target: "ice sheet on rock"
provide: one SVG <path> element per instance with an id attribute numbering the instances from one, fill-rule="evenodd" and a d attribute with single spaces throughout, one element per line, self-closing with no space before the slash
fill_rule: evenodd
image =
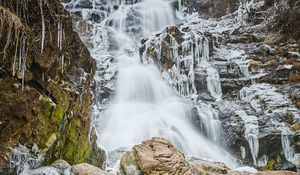
<path id="1" fill-rule="evenodd" d="M 206 86 L 212 96 L 219 100 L 221 99 L 222 94 L 220 82 L 218 73 L 215 69 L 210 63 L 209 48 L 209 43 L 208 38 L 198 31 L 182 32 L 183 36 L 181 36 L 183 40 L 182 42 L 178 42 L 174 36 L 164 31 L 158 35 L 153 36 L 149 39 L 145 45 L 146 49 L 143 56 L 145 61 L 145 58 L 150 59 L 161 62 L 167 58 L 162 58 L 163 52 L 169 52 L 166 50 L 162 50 L 166 40 L 170 40 L 169 44 L 169 48 L 172 61 L 173 65 L 171 69 L 164 71 L 163 76 L 170 85 L 179 92 L 180 95 L 189 96 L 196 94 L 203 91 L 203 89 L 197 89 L 195 85 L 195 79 L 196 69 L 201 69 L 206 71 L 207 77 Z"/>
<path id="2" fill-rule="evenodd" d="M 62 175 L 62 172 L 58 169 L 53 167 L 44 166 L 46 167 L 43 167 L 31 170 L 27 169 L 29 170 L 25 170 L 19 175 L 39 175 L 43 174 L 48 175 Z M 63 173 L 65 175 L 70 175 L 70 173 L 68 173 L 67 171 Z"/>
<path id="3" fill-rule="evenodd" d="M 255 169 L 256 168 L 245 166 L 247 167 L 243 167 L 235 168 L 234 170 L 239 172 L 246 173 L 256 173 L 259 171 Z"/>
<path id="4" fill-rule="evenodd" d="M 259 134 L 259 129 L 258 120 L 256 116 L 251 116 L 247 115 L 245 111 L 236 111 L 236 114 L 240 116 L 244 122 L 245 126 L 245 137 L 249 144 L 254 165 L 257 165 L 258 156 L 259 146 L 258 136 Z"/>
<path id="5" fill-rule="evenodd" d="M 11 149 L 10 165 L 10 169 L 17 173 L 17 174 L 26 173 L 22 175 L 26 175 L 27 170 L 33 169 L 39 167 L 43 161 L 43 158 L 34 156 L 32 152 L 26 146 L 19 144 L 17 148 Z M 36 149 L 36 147 L 35 147 L 33 151 L 37 150 Z"/>
<path id="6" fill-rule="evenodd" d="M 289 98 L 284 95 L 279 93 L 275 87 L 269 84 L 257 84 L 249 87 L 244 87 L 240 92 L 240 99 L 249 102 L 255 110 L 259 113 L 263 112 L 267 115 L 271 115 L 273 113 L 277 112 L 286 113 L 290 113 L 293 115 L 294 119 L 299 118 L 299 111 L 293 104 L 289 99 Z"/>
<path id="7" fill-rule="evenodd" d="M 291 144 L 291 138 L 293 135 L 294 134 L 292 130 L 284 123 L 280 123 L 276 121 L 273 121 L 273 124 L 275 124 L 277 129 L 279 129 L 281 132 L 281 138 L 282 148 L 283 154 L 287 160 L 295 164 L 295 165 L 299 165 L 299 161 L 300 155 L 296 153 L 294 149 Z"/>
<path id="8" fill-rule="evenodd" d="M 258 166 L 261 167 L 263 167 L 267 165 L 268 161 L 268 157 L 265 155 L 264 155 L 260 158 L 259 158 L 258 162 Z"/>
<path id="9" fill-rule="evenodd" d="M 267 84 L 256 84 L 249 87 L 244 87 L 240 92 L 240 99 L 249 102 L 254 110 L 259 114 L 263 116 L 268 116 L 270 119 L 266 125 L 272 127 L 281 131 L 281 138 L 283 153 L 286 159 L 298 165 L 299 165 L 299 161 L 297 161 L 298 157 L 295 153 L 291 145 L 290 139 L 294 134 L 286 123 L 284 123 L 284 117 L 288 115 L 292 116 L 293 122 L 299 121 L 299 111 L 293 104 L 289 99 L 289 98 L 282 94 L 278 92 L 274 86 Z"/>

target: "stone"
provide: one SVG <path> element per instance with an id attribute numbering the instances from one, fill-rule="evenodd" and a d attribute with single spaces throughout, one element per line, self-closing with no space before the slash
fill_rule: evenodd
<path id="1" fill-rule="evenodd" d="M 297 175 L 298 173 L 287 171 L 260 171 L 262 172 L 258 172 L 253 175 Z"/>
<path id="2" fill-rule="evenodd" d="M 185 159 L 184 155 L 180 152 L 168 141 L 165 139 L 156 137 L 149 140 L 147 140 L 138 145 L 135 146 L 128 152 L 122 157 L 120 167 L 121 174 L 126 175 L 144 174 L 147 175 L 157 175 L 162 174 L 177 175 L 179 174 L 184 175 L 191 175 L 192 173 L 186 160 Z"/>
<path id="3" fill-rule="evenodd" d="M 65 160 L 60 159 L 58 160 L 57 160 L 51 164 L 51 166 L 56 168 L 62 171 L 67 169 L 71 167 Z"/>
<path id="4" fill-rule="evenodd" d="M 279 170 L 284 171 L 282 170 L 289 171 L 297 172 L 297 168 L 296 165 L 288 161 L 284 161 L 279 163 L 274 164 L 274 168 L 272 169 L 277 170 Z"/>
<path id="5" fill-rule="evenodd" d="M 63 173 L 58 169 L 53 167 L 49 167 L 48 166 L 44 167 L 41 167 L 36 169 L 30 170 L 28 170 L 22 173 L 23 175 L 23 173 L 27 175 L 63 175 Z"/>
<path id="6" fill-rule="evenodd" d="M 86 163 L 81 163 L 83 164 L 78 164 L 71 167 L 71 172 L 75 174 L 73 175 L 106 175 L 106 173 L 102 170 L 101 169 L 94 166 Z"/>
<path id="7" fill-rule="evenodd" d="M 222 175 L 222 174 L 226 175 L 230 174 L 231 175 L 238 175 L 242 173 L 232 171 L 231 169 L 224 164 L 222 163 L 216 162 L 212 162 L 206 161 L 192 157 L 187 158 L 187 160 L 191 167 L 193 174 L 197 174 L 202 175 L 200 174 L 213 175 Z"/>
<path id="8" fill-rule="evenodd" d="M 220 17 L 233 12 L 236 10 L 237 10 L 239 1 L 237 0 L 188 0 L 183 2 L 187 5 L 187 7 L 189 12 L 197 11 L 201 16 L 216 17 Z"/>
<path id="9" fill-rule="evenodd" d="M 261 67 L 263 63 L 260 61 L 256 61 L 252 60 L 251 62 L 250 60 L 249 67 L 249 71 L 252 72 L 257 72 L 258 73 L 259 72 Z"/>
<path id="10" fill-rule="evenodd" d="M 292 130 L 296 131 L 300 131 L 300 123 L 296 123 L 291 126 Z"/>

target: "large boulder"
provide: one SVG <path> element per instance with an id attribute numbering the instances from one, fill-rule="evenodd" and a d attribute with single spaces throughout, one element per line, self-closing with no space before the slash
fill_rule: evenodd
<path id="1" fill-rule="evenodd" d="M 152 139 L 145 141 L 140 144 L 135 146 L 122 157 L 120 167 L 120 171 L 122 175 L 134 175 L 141 174 L 150 175 L 167 174 L 174 175 L 178 174 L 187 175 L 191 175 L 192 173 L 189 167 L 188 163 L 185 159 L 185 156 L 180 152 L 168 141 L 162 138 L 152 138 Z"/>

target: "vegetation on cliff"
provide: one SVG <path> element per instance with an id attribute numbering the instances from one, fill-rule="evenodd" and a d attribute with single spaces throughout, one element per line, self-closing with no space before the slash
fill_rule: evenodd
<path id="1" fill-rule="evenodd" d="M 23 145 L 30 149 L 32 154 L 45 159 L 44 163 L 49 164 L 60 157 L 71 163 L 89 162 L 101 167 L 103 162 L 91 155 L 91 150 L 97 151 L 97 147 L 91 145 L 89 138 L 90 126 L 90 113 L 92 98 L 90 87 L 96 67 L 95 61 L 91 57 L 87 49 L 81 41 L 77 33 L 73 31 L 72 20 L 68 12 L 64 9 L 59 0 L 23 0 L 9 1 L 1 0 L 0 5 L 0 101 L 0 148 L 0 173 L 7 174 L 9 168 L 14 168 L 14 164 L 25 163 L 31 160 L 16 160 L 11 163 L 9 159 L 19 157 L 14 154 L 14 148 Z"/>

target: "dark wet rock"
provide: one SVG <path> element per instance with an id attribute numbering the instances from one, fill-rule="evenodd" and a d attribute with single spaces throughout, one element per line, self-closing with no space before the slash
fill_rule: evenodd
<path id="1" fill-rule="evenodd" d="M 265 132 L 265 134 L 260 137 L 259 142 L 260 147 L 258 155 L 261 157 L 264 155 L 268 155 L 268 157 L 272 158 L 276 158 L 277 155 L 281 155 L 282 150 L 281 141 L 281 133 L 278 131 L 276 132 L 270 129 L 269 130 Z M 269 146 L 272 145 L 274 146 Z"/>
<path id="2" fill-rule="evenodd" d="M 292 171 L 297 172 L 297 168 L 296 165 L 295 165 L 292 163 L 288 161 L 282 161 L 284 162 L 279 162 L 274 164 L 273 169 L 274 170 L 279 170 Z"/>
<path id="3" fill-rule="evenodd" d="M 237 97 L 239 96 L 239 92 L 243 87 L 251 85 L 251 83 L 252 83 L 250 79 L 221 79 L 221 83 L 222 91 L 225 96 L 233 97 Z"/>
<path id="4" fill-rule="evenodd" d="M 221 64 L 215 63 L 219 65 L 217 65 L 217 69 L 220 75 L 220 78 L 239 78 L 244 77 L 243 73 L 241 71 L 239 65 L 235 62 L 233 61 L 229 61 L 231 62 L 226 62 Z"/>
<path id="5" fill-rule="evenodd" d="M 193 12 L 195 11 L 199 13 L 199 15 L 203 16 L 216 17 L 220 17 L 233 12 L 238 9 L 239 1 L 237 0 L 199 0 L 190 0 L 186 1 L 182 1 L 183 4 L 186 4 L 187 7 L 189 12 Z"/>
<path id="6" fill-rule="evenodd" d="M 93 2 L 89 0 L 81 0 L 77 3 L 76 4 L 75 8 L 87 8 L 92 9 L 93 7 Z"/>
<path id="7" fill-rule="evenodd" d="M 201 92 L 205 93 L 206 91 L 208 94 L 207 83 L 207 70 L 204 68 L 197 68 L 195 71 L 195 86 L 198 87 L 196 88 L 200 90 L 201 88 Z"/>
<path id="8" fill-rule="evenodd" d="M 235 36 L 229 38 L 226 42 L 229 43 L 237 44 L 238 43 L 257 43 L 262 41 L 255 36 L 251 34 L 245 34 L 240 36 L 235 37 Z"/>

